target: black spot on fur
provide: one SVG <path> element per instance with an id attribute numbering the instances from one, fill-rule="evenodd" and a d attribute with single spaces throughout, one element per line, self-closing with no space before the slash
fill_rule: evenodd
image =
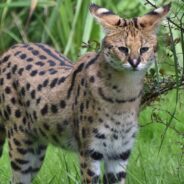
<path id="1" fill-rule="evenodd" d="M 22 53 L 24 54 L 22 54 L 19 56 L 21 59 L 25 59 L 27 57 L 26 54 Z"/>
<path id="2" fill-rule="evenodd" d="M 54 69 L 52 68 L 48 70 L 50 75 L 53 75 L 57 73 L 58 72 Z"/>
<path id="3" fill-rule="evenodd" d="M 30 74 L 32 77 L 36 75 L 38 71 L 37 70 L 33 70 Z"/>
<path id="4" fill-rule="evenodd" d="M 128 150 L 127 151 L 122 153 L 119 157 L 123 160 L 127 160 L 129 157 L 131 152 L 132 151 Z"/>
<path id="5" fill-rule="evenodd" d="M 3 85 L 4 81 L 4 78 L 1 78 L 0 81 L 0 85 Z"/>
<path id="6" fill-rule="evenodd" d="M 62 59 L 66 59 L 64 57 L 60 55 L 60 57 L 59 57 L 53 53 L 50 49 L 48 49 L 45 45 L 41 44 L 37 43 L 39 44 L 36 44 L 36 45 L 50 56 L 56 60 L 59 60 L 62 66 L 66 66 L 71 68 L 71 65 L 68 61 L 67 63 L 62 60 Z M 61 58 L 62 57 L 64 58 Z"/>
<path id="7" fill-rule="evenodd" d="M 13 141 L 16 146 L 21 146 L 20 140 L 19 142 L 16 138 L 13 138 Z"/>
<path id="8" fill-rule="evenodd" d="M 7 86 L 5 89 L 5 93 L 10 94 L 11 92 L 11 88 Z"/>
<path id="9" fill-rule="evenodd" d="M 36 121 L 37 119 L 37 115 L 36 111 L 33 111 L 33 117 Z"/>
<path id="10" fill-rule="evenodd" d="M 19 164 L 24 165 L 24 164 L 28 164 L 30 162 L 28 160 L 18 159 L 18 158 L 14 160 Z"/>
<path id="11" fill-rule="evenodd" d="M 44 79 L 43 86 L 44 87 L 46 87 L 48 85 L 49 81 L 47 78 L 45 81 Z"/>
<path id="12" fill-rule="evenodd" d="M 43 71 L 40 71 L 39 74 L 41 76 L 45 74 L 47 72 Z"/>
<path id="13" fill-rule="evenodd" d="M 31 85 L 29 84 L 31 83 L 27 83 L 26 85 L 26 89 L 29 90 Z"/>
<path id="14" fill-rule="evenodd" d="M 56 64 L 54 61 L 50 60 L 48 60 L 49 65 L 51 66 L 55 66 Z"/>
<path id="15" fill-rule="evenodd" d="M 41 110 L 41 114 L 44 115 L 48 113 L 48 105 L 46 104 Z"/>
<path id="16" fill-rule="evenodd" d="M 28 62 L 32 62 L 33 60 L 33 58 L 27 58 L 26 61 Z"/>
<path id="17" fill-rule="evenodd" d="M 28 65 L 27 65 L 25 69 L 29 71 L 30 69 L 31 71 L 32 65 L 30 64 Z"/>
<path id="18" fill-rule="evenodd" d="M 24 117 L 22 121 L 25 126 L 27 122 L 27 119 Z"/>
<path id="19" fill-rule="evenodd" d="M 11 161 L 11 166 L 14 171 L 20 171 L 21 169 L 15 162 Z"/>
<path id="20" fill-rule="evenodd" d="M 35 96 L 36 93 L 35 90 L 32 90 L 30 94 L 31 94 L 32 99 L 35 99 L 36 94 Z"/>
<path id="21" fill-rule="evenodd" d="M 15 56 L 19 55 L 21 52 L 22 51 L 18 51 L 13 55 Z"/>
<path id="22" fill-rule="evenodd" d="M 66 106 L 66 102 L 63 100 L 61 100 L 60 102 L 60 106 L 63 110 Z"/>
<path id="23" fill-rule="evenodd" d="M 123 172 L 115 173 L 107 173 L 104 177 L 104 184 L 108 184 L 120 182 L 122 179 L 126 177 L 126 173 L 122 171 Z"/>
<path id="24" fill-rule="evenodd" d="M 17 69 L 17 65 L 14 65 L 12 68 L 12 72 L 14 75 Z"/>
<path id="25" fill-rule="evenodd" d="M 7 79 L 11 79 L 11 73 L 9 73 L 11 72 L 7 73 L 6 77 L 7 75 Z"/>
<path id="26" fill-rule="evenodd" d="M 21 171 L 22 174 L 27 174 L 32 172 L 32 167 L 31 166 L 26 169 Z"/>
<path id="27" fill-rule="evenodd" d="M 21 116 L 21 113 L 19 109 L 18 108 L 15 112 L 15 116 L 18 118 L 22 117 Z"/>
<path id="28" fill-rule="evenodd" d="M 43 62 L 39 61 L 35 63 L 36 65 L 40 66 L 44 66 L 45 64 Z"/>
<path id="29" fill-rule="evenodd" d="M 60 84 L 64 82 L 66 78 L 65 77 L 61 77 L 58 81 L 58 84 Z"/>
<path id="30" fill-rule="evenodd" d="M 29 52 L 30 51 L 33 50 L 33 47 L 28 47 Z"/>
<path id="31" fill-rule="evenodd" d="M 41 100 L 41 97 L 40 97 L 36 100 L 36 104 L 39 104 Z"/>
<path id="32" fill-rule="evenodd" d="M 94 117 L 90 116 L 88 118 L 89 123 L 93 123 L 93 118 Z"/>
<path id="33" fill-rule="evenodd" d="M 83 77 L 81 80 L 81 85 L 84 86 L 85 81 Z"/>
<path id="34" fill-rule="evenodd" d="M 48 59 L 47 58 L 47 57 L 43 55 L 41 55 L 38 57 L 42 60 Z"/>
<path id="35" fill-rule="evenodd" d="M 12 104 L 16 104 L 16 100 L 13 96 L 11 99 Z"/>
<path id="36" fill-rule="evenodd" d="M 55 87 L 56 83 L 57 85 L 58 78 L 56 78 L 52 80 L 50 84 L 51 89 L 52 88 Z"/>
<path id="37" fill-rule="evenodd" d="M 18 146 L 17 150 L 20 154 L 24 155 L 28 152 L 27 151 L 26 149 L 20 148 Z"/>
<path id="38" fill-rule="evenodd" d="M 2 59 L 2 63 L 4 63 L 8 61 L 10 57 L 10 55 L 8 55 L 4 56 L 4 58 Z"/>
<path id="39" fill-rule="evenodd" d="M 87 174 L 91 177 L 93 177 L 95 174 L 92 170 L 88 169 L 87 172 Z"/>
<path id="40" fill-rule="evenodd" d="M 25 96 L 25 88 L 23 86 L 20 91 L 21 95 L 24 96 Z"/>
<path id="41" fill-rule="evenodd" d="M 91 76 L 89 80 L 92 84 L 93 83 L 95 82 L 95 77 L 93 76 Z"/>
<path id="42" fill-rule="evenodd" d="M 30 106 L 30 101 L 28 99 L 25 104 L 27 108 L 28 107 Z"/>
<path id="43" fill-rule="evenodd" d="M 57 113 L 58 111 L 57 105 L 52 104 L 51 107 L 51 112 L 53 113 Z"/>
<path id="44" fill-rule="evenodd" d="M 84 127 L 82 129 L 82 137 L 85 138 L 86 136 L 86 131 Z"/>
<path id="45" fill-rule="evenodd" d="M 32 50 L 32 54 L 36 56 L 40 53 L 36 50 Z"/>
<path id="46" fill-rule="evenodd" d="M 99 153 L 100 152 L 90 151 L 91 152 L 90 155 L 92 159 L 97 160 L 101 160 L 103 158 L 103 154 Z"/>
<path id="47" fill-rule="evenodd" d="M 40 83 L 37 87 L 37 90 L 40 91 L 42 90 L 42 85 Z"/>
<path id="48" fill-rule="evenodd" d="M 82 102 L 80 105 L 80 112 L 82 113 L 84 109 L 84 104 Z"/>

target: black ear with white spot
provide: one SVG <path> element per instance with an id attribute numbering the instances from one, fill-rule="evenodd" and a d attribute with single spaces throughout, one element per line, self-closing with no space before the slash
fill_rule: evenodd
<path id="1" fill-rule="evenodd" d="M 145 29 L 146 30 L 153 30 L 160 24 L 163 19 L 164 18 L 166 17 L 170 10 L 171 4 L 172 3 L 168 4 L 162 7 L 156 9 L 152 11 L 141 17 L 138 17 L 138 22 L 141 28 Z"/>
<path id="2" fill-rule="evenodd" d="M 89 8 L 90 12 L 96 19 L 107 31 L 113 29 L 117 28 L 118 27 L 123 27 L 126 22 L 126 21 L 117 15 L 112 12 L 112 11 L 102 7 L 95 4 L 91 4 Z"/>

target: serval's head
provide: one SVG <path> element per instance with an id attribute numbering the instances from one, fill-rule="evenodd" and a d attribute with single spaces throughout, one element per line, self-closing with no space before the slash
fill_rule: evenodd
<path id="1" fill-rule="evenodd" d="M 104 52 L 105 59 L 111 66 L 119 70 L 125 70 L 123 69 L 134 71 L 145 71 L 151 64 L 154 60 L 156 51 L 157 39 L 155 31 L 158 26 L 163 18 L 167 15 L 170 9 L 170 4 L 164 6 L 156 9 L 142 16 L 130 19 L 126 19 L 122 18 L 115 14 L 111 11 L 97 5 L 91 3 L 90 8 L 91 13 L 103 27 L 105 29 L 106 35 L 103 42 L 102 49 L 103 54 Z"/>

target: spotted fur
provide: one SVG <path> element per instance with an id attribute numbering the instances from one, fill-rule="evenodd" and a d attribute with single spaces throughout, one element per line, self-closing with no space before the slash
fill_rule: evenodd
<path id="1" fill-rule="evenodd" d="M 12 180 L 12 184 L 30 184 L 32 180 L 39 170 L 44 159 L 46 149 L 49 142 L 63 148 L 75 151 L 80 153 L 80 159 L 82 183 L 100 183 L 100 162 L 104 160 L 105 166 L 105 170 L 103 182 L 106 184 L 112 184 L 117 182 L 124 183 L 126 175 L 126 168 L 136 134 L 137 130 L 137 120 L 143 85 L 143 79 L 147 68 L 154 61 L 156 42 L 155 27 L 160 21 L 169 11 L 169 4 L 163 7 L 141 17 L 135 18 L 129 20 L 123 19 L 113 13 L 113 12 L 99 6 L 92 4 L 89 9 L 92 14 L 106 30 L 106 35 L 102 43 L 102 47 L 99 53 L 92 52 L 85 55 L 74 65 L 65 57 L 45 44 L 19 44 L 14 46 L 4 53 L 0 60 L 0 156 L 2 153 L 2 147 L 4 143 L 6 134 L 8 140 L 10 161 L 13 175 Z"/>

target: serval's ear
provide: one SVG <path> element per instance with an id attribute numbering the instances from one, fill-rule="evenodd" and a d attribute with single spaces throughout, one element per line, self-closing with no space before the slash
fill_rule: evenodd
<path id="1" fill-rule="evenodd" d="M 113 30 L 118 27 L 123 27 L 123 26 L 125 23 L 124 19 L 123 19 L 117 15 L 115 15 L 112 11 L 105 8 L 99 6 L 95 4 L 91 4 L 89 7 L 90 12 L 96 19 L 104 28 L 107 31 Z"/>
<path id="2" fill-rule="evenodd" d="M 143 28 L 143 29 L 148 31 L 155 30 L 156 27 L 160 24 L 162 20 L 168 13 L 170 9 L 171 5 L 171 4 L 172 3 L 168 4 L 162 7 L 156 9 L 148 13 L 141 17 L 137 17 L 139 18 L 137 20 L 141 28 Z"/>

